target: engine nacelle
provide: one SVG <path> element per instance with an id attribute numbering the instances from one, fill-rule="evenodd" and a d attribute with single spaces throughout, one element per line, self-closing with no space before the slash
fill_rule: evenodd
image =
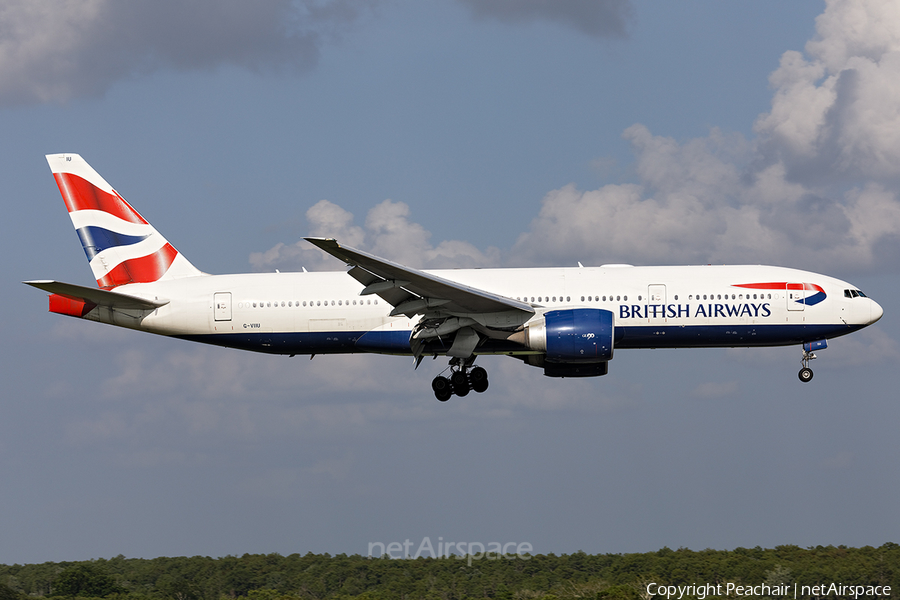
<path id="1" fill-rule="evenodd" d="M 522 336 L 517 336 L 520 342 L 530 349 L 544 352 L 546 362 L 571 364 L 584 363 L 605 363 L 613 358 L 614 325 L 614 316 L 611 311 L 599 309 L 567 309 L 547 311 L 541 317 L 527 324 Z"/>

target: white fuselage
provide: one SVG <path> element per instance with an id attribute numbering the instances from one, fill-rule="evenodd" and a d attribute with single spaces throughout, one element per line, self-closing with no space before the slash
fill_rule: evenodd
<path id="1" fill-rule="evenodd" d="M 540 316 L 546 309 L 597 308 L 614 313 L 617 348 L 758 346 L 795 344 L 841 336 L 874 322 L 883 314 L 880 306 L 844 281 L 806 271 L 770 266 L 702 266 L 656 267 L 607 266 L 568 268 L 471 269 L 428 271 L 443 278 L 530 304 Z M 343 272 L 304 272 L 203 276 L 120 286 L 116 292 L 169 303 L 153 311 L 96 310 L 85 318 L 208 343 L 272 353 L 297 354 L 370 351 L 397 354 L 409 353 L 408 338 L 417 318 L 389 317 L 392 307 L 376 295 L 360 296 L 363 286 Z M 526 354 L 526 349 L 504 344 L 486 344 L 477 353 Z M 376 343 L 358 343 L 364 335 L 374 331 L 388 333 Z"/>

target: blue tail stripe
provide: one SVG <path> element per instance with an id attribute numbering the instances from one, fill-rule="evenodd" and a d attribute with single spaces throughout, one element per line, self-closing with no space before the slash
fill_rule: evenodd
<path id="1" fill-rule="evenodd" d="M 89 262 L 99 253 L 106 249 L 113 247 L 131 245 L 137 243 L 146 239 L 150 235 L 140 236 L 133 236 L 121 234 L 101 227 L 91 226 L 88 226 L 76 229 Z"/>

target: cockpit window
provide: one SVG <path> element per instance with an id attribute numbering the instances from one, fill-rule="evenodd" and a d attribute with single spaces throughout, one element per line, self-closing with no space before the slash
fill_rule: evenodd
<path id="1" fill-rule="evenodd" d="M 852 295 L 850 290 L 849 289 L 845 289 L 844 292 L 844 296 L 847 298 L 852 298 Z"/>
<path id="2" fill-rule="evenodd" d="M 866 298 L 867 297 L 861 290 L 857 290 L 858 293 L 860 297 Z"/>

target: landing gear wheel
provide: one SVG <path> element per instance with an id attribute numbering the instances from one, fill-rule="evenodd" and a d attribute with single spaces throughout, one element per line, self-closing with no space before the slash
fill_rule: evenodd
<path id="1" fill-rule="evenodd" d="M 432 388 L 437 399 L 442 402 L 446 402 L 453 395 L 453 391 L 450 380 L 445 377 L 439 376 L 432 381 Z"/>
<path id="2" fill-rule="evenodd" d="M 487 371 L 481 367 L 474 367 L 469 374 L 469 380 L 472 390 L 478 393 L 484 392 L 488 387 Z"/>
<path id="3" fill-rule="evenodd" d="M 466 396 L 470 390 L 468 378 L 466 373 L 464 370 L 460 370 L 453 373 L 450 380 L 453 389 L 453 393 L 461 397 Z"/>
<path id="4" fill-rule="evenodd" d="M 809 367 L 809 362 L 814 359 L 816 359 L 816 355 L 809 349 L 807 349 L 807 345 L 802 346 L 802 357 L 801 361 L 802 367 L 798 374 L 800 381 L 806 383 L 812 380 L 813 376 L 813 372 Z"/>
<path id="5" fill-rule="evenodd" d="M 440 402 L 445 402 L 453 395 L 463 397 L 468 395 L 470 391 L 481 393 L 488 389 L 488 376 L 486 370 L 473 364 L 475 359 L 474 355 L 467 358 L 454 357 L 450 361 L 450 372 L 449 377 L 439 376 L 435 377 L 432 383 L 432 387 L 436 397 Z"/>

